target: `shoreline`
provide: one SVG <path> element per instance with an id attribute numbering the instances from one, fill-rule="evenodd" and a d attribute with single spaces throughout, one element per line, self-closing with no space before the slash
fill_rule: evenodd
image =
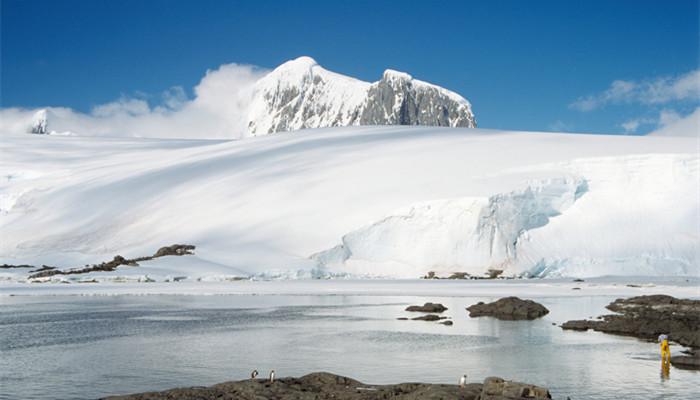
<path id="1" fill-rule="evenodd" d="M 447 384 L 436 384 L 413 382 L 383 385 L 369 385 L 350 378 L 325 372 L 316 372 L 297 378 L 288 377 L 276 379 L 272 382 L 268 379 L 252 379 L 225 382 L 206 387 L 192 387 L 176 388 L 158 392 L 150 392 L 104 397 L 99 400 L 183 400 L 196 398 L 202 400 L 227 398 L 246 399 L 285 399 L 292 398 L 302 400 L 329 398 L 341 400 L 366 400 L 391 398 L 395 399 L 414 400 L 426 398 L 437 398 L 447 400 L 468 400 L 505 398 L 514 399 L 526 398 L 535 399 L 551 398 L 549 391 L 545 388 L 526 383 L 508 381 L 495 377 L 486 378 L 483 383 Z"/>
<path id="2" fill-rule="evenodd" d="M 681 298 L 700 298 L 700 277 L 661 277 L 611 276 L 585 279 L 559 278 L 473 280 L 371 279 L 339 279 L 317 280 L 311 279 L 220 282 L 147 282 L 133 283 L 129 282 L 73 283 L 22 283 L 0 282 L 0 299 L 15 296 L 70 296 L 167 295 L 348 295 L 395 296 L 399 295 L 461 297 L 498 297 L 505 293 L 532 298 L 599 296 L 617 296 L 628 297 L 652 294 L 666 294 Z"/>

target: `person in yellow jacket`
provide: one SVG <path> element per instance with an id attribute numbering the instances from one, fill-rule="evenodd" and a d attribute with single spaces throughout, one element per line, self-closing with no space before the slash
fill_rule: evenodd
<path id="1" fill-rule="evenodd" d="M 658 338 L 658 342 L 661 343 L 661 348 L 662 358 L 666 358 L 667 356 L 670 360 L 670 353 L 668 341 L 668 335 L 661 333 Z"/>

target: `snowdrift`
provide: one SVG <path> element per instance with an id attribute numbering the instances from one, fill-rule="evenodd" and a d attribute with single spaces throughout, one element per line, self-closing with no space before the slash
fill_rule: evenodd
<path id="1" fill-rule="evenodd" d="M 218 280 L 254 277 L 314 277 L 334 275 L 417 278 L 433 270 L 439 277 L 460 271 L 479 276 L 498 268 L 508 276 L 567 276 L 586 277 L 611 275 L 699 276 L 700 174 L 697 138 L 669 137 L 633 137 L 494 131 L 477 129 L 387 126 L 313 129 L 233 141 L 134 139 L 5 134 L 2 138 L 0 197 L 1 230 L 0 264 L 48 265 L 68 269 L 111 260 L 116 254 L 130 259 L 150 255 L 158 248 L 180 242 L 197 246 L 194 255 L 153 260 L 136 267 L 120 266 L 116 271 L 64 276 L 52 279 L 91 280 Z M 26 280 L 27 270 L 2 269 L 0 279 Z"/>

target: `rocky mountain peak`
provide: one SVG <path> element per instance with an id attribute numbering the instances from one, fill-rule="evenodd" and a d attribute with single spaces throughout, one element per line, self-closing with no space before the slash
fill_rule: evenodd
<path id="1" fill-rule="evenodd" d="M 31 125 L 29 128 L 29 133 L 38 134 L 49 134 L 48 127 L 48 119 L 47 110 L 43 109 L 36 112 L 33 116 Z"/>
<path id="2" fill-rule="evenodd" d="M 467 127 L 477 127 L 469 102 L 454 92 L 414 79 L 407 73 L 387 69 L 379 81 L 372 83 L 365 82 L 323 69 L 315 60 L 309 57 L 300 57 L 283 64 L 256 83 L 248 118 L 248 128 L 250 136 L 298 129 L 358 125 L 413 125 Z"/>

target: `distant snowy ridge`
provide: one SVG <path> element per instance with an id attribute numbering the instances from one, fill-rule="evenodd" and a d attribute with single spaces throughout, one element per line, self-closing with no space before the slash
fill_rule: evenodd
<path id="1" fill-rule="evenodd" d="M 359 125 L 413 125 L 475 128 L 476 124 L 470 103 L 454 92 L 414 79 L 408 74 L 387 69 L 380 81 L 371 84 L 325 70 L 309 57 L 301 57 L 282 65 L 256 83 L 249 115 L 248 132 L 253 136 L 276 132 L 312 128 Z"/>

